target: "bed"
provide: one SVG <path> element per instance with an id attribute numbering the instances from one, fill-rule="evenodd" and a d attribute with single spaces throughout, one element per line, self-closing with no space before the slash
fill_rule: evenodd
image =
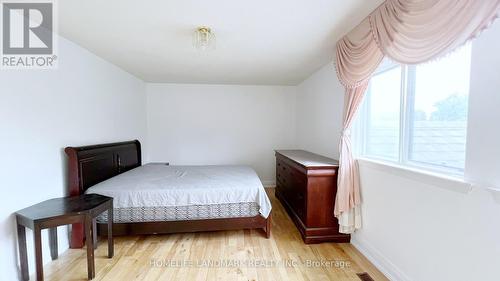
<path id="1" fill-rule="evenodd" d="M 64 150 L 68 156 L 68 165 L 69 195 L 73 196 L 88 193 L 95 193 L 114 197 L 113 235 L 132 235 L 246 229 L 263 229 L 266 237 L 270 236 L 271 205 L 259 179 L 252 168 L 244 166 L 173 166 L 163 163 L 154 163 L 141 165 L 141 146 L 139 140 L 79 147 L 68 147 Z M 85 238 L 82 224 L 72 225 L 70 248 L 83 248 Z M 98 235 L 107 235 L 107 214 L 102 214 L 97 219 L 94 225 Z"/>

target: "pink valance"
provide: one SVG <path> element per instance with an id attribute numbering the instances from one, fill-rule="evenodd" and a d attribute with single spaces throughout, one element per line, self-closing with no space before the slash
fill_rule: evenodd
<path id="1" fill-rule="evenodd" d="M 390 0 L 385 2 L 369 16 L 371 30 L 379 47 L 385 55 L 397 62 L 404 64 L 417 64 L 431 60 L 458 47 L 476 36 L 485 28 L 490 25 L 497 16 L 500 5 L 500 1 L 496 0 L 422 0 L 418 1 L 412 0 Z"/>
<path id="2" fill-rule="evenodd" d="M 384 56 L 377 44 L 371 31 L 369 18 L 367 18 L 348 34 L 341 39 L 337 44 L 336 55 L 337 61 L 336 66 L 337 74 L 341 83 L 347 88 L 352 88 L 357 87 L 370 77 L 382 60 Z"/>
<path id="3" fill-rule="evenodd" d="M 344 86 L 348 88 L 356 87 L 370 77 L 385 56 L 397 62 L 404 64 L 416 64 L 431 60 L 442 55 L 475 37 L 484 29 L 490 25 L 499 15 L 500 0 L 386 0 L 355 28 L 337 42 L 336 57 L 336 67 L 339 79 Z"/>
<path id="4" fill-rule="evenodd" d="M 336 55 L 336 64 L 337 76 L 346 89 L 346 104 L 344 108 L 344 125 L 340 143 L 340 168 L 338 178 L 338 187 L 335 206 L 335 215 L 339 221 L 339 230 L 344 233 L 350 233 L 361 227 L 359 178 L 357 166 L 353 158 L 349 132 L 352 122 L 360 105 L 371 76 L 385 56 L 402 64 L 417 64 L 434 59 L 454 49 L 479 35 L 482 30 L 486 28 L 498 17 L 500 10 L 500 0 L 386 0 L 355 28 L 337 42 Z"/>

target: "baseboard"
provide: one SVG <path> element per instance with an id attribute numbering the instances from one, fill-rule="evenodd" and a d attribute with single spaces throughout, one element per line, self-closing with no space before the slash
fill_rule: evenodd
<path id="1" fill-rule="evenodd" d="M 378 250 L 371 246 L 365 240 L 361 239 L 354 234 L 351 239 L 351 244 L 359 251 L 380 271 L 391 281 L 413 281 L 405 274 L 395 265 L 388 259 L 384 256 Z"/>
<path id="2" fill-rule="evenodd" d="M 276 187 L 276 182 L 273 180 L 261 180 L 262 184 L 265 188 L 272 188 Z"/>

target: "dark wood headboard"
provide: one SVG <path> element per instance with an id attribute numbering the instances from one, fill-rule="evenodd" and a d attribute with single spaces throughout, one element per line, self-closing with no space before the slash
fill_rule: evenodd
<path id="1" fill-rule="evenodd" d="M 66 147 L 65 151 L 68 156 L 68 169 L 69 195 L 72 196 L 83 194 L 85 190 L 94 185 L 105 180 L 139 166 L 141 166 L 141 146 L 138 140 L 131 141 L 78 147 Z"/>

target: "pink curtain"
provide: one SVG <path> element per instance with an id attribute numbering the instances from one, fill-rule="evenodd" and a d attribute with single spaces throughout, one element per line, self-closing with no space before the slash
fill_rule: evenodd
<path id="1" fill-rule="evenodd" d="M 339 147 L 340 155 L 339 160 L 341 164 L 339 168 L 338 183 L 338 187 L 355 187 L 350 189 L 344 188 L 338 188 L 335 203 L 334 215 L 339 219 L 339 231 L 342 233 L 352 233 L 356 229 L 361 228 L 361 211 L 360 209 L 361 199 L 359 191 L 359 178 L 357 165 L 352 156 L 352 148 L 350 130 L 353 120 L 360 105 L 369 82 L 368 79 L 357 87 L 353 88 L 347 88 L 347 92 L 345 97 L 343 130 L 341 135 Z"/>
<path id="2" fill-rule="evenodd" d="M 335 206 L 335 215 L 338 219 L 340 232 L 345 233 L 351 233 L 361 227 L 361 215 L 360 210 L 361 200 L 358 168 L 352 154 L 352 146 L 349 133 L 352 122 L 361 103 L 371 76 L 385 56 L 402 64 L 415 64 L 425 62 L 437 58 L 476 37 L 498 17 L 500 12 L 500 0 L 386 0 L 355 28 L 337 42 L 336 63 L 337 76 L 346 89 L 343 130 L 339 146 L 340 156 L 340 166 L 338 178 L 338 188 Z"/>

